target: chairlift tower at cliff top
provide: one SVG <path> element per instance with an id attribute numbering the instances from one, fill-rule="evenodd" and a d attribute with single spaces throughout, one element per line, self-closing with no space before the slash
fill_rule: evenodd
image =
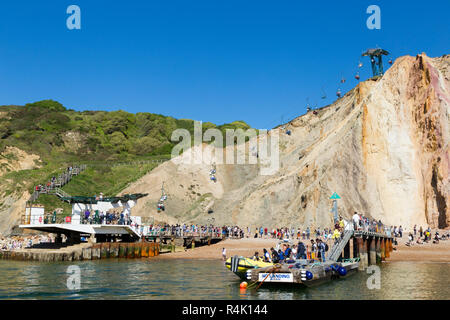
<path id="1" fill-rule="evenodd" d="M 388 56 L 389 52 L 383 49 L 377 48 L 373 49 L 369 49 L 361 55 L 364 56 L 369 56 L 371 61 L 373 76 L 382 76 L 384 73 L 382 61 L 382 56 L 387 54 Z"/>

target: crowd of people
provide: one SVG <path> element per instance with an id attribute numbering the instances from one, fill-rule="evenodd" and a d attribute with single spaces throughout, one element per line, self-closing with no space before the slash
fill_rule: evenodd
<path id="1" fill-rule="evenodd" d="M 224 226 L 220 227 L 211 225 L 181 224 L 172 225 L 166 224 L 164 225 L 150 225 L 147 234 L 150 236 L 167 235 L 180 237 L 190 235 L 194 235 L 198 236 L 205 235 L 210 235 L 218 237 L 229 238 L 235 238 L 239 239 L 244 237 L 244 231 L 240 228 L 236 226 Z"/>
<path id="2" fill-rule="evenodd" d="M 450 239 L 450 230 L 440 236 L 439 231 L 435 231 L 434 237 L 432 237 L 432 231 L 430 227 L 423 229 L 421 225 L 419 229 L 417 229 L 417 225 L 414 225 L 413 231 L 408 233 L 408 240 L 405 244 L 408 246 L 412 246 L 416 244 L 420 244 L 429 243 L 431 240 L 433 244 L 438 244 L 442 240 L 446 240 Z M 395 225 L 394 230 L 394 236 L 402 238 L 402 230 L 401 225 L 398 229 Z"/>
<path id="3" fill-rule="evenodd" d="M 285 240 L 284 244 L 279 248 L 264 249 L 262 254 L 255 252 L 254 258 L 269 262 L 280 262 L 298 259 L 317 259 L 324 261 L 326 251 L 341 240 L 346 229 L 360 231 L 383 233 L 396 239 L 403 236 L 404 231 L 402 226 L 387 227 L 379 220 L 371 219 L 355 212 L 350 222 L 340 217 L 335 219 L 335 225 L 331 228 L 327 227 L 323 229 L 319 227 L 313 229 L 308 226 L 304 228 L 283 227 L 270 229 L 262 226 L 254 228 L 249 227 L 243 228 L 236 226 L 215 226 L 211 224 L 175 224 L 139 225 L 133 222 L 128 215 L 122 213 L 91 211 L 85 210 L 81 218 L 81 223 L 94 224 L 117 224 L 130 225 L 145 236 L 155 236 L 166 235 L 179 237 L 192 235 L 197 236 L 208 235 L 216 237 L 239 239 L 244 238 L 259 238 Z M 34 243 L 51 242 L 52 238 L 48 236 L 34 236 L 30 237 L 22 237 L 0 238 L 0 250 L 16 250 L 29 247 Z M 429 227 L 425 229 L 414 226 L 413 231 L 409 232 L 407 246 L 431 242 L 437 243 L 441 240 L 450 239 L 450 232 L 440 235 L 437 230 L 433 238 Z M 297 240 L 297 244 L 291 244 Z"/>
<path id="4" fill-rule="evenodd" d="M 4 237 L 0 237 L 0 251 L 13 251 L 30 248 L 34 245 L 44 243 L 51 243 L 55 241 L 51 235 L 32 235 L 28 236 L 18 236 Z"/>
<path id="5" fill-rule="evenodd" d="M 130 225 L 132 224 L 132 221 L 129 215 L 128 215 L 123 212 L 119 213 L 113 212 L 105 212 L 97 210 L 92 212 L 88 209 L 86 209 L 83 214 L 82 219 L 82 224 L 97 224 Z"/>
<path id="6" fill-rule="evenodd" d="M 301 259 L 316 260 L 325 262 L 326 253 L 329 249 L 329 241 L 321 238 L 315 238 L 305 242 L 300 241 L 296 244 L 292 244 L 287 242 L 283 243 L 276 248 L 272 247 L 268 250 L 264 248 L 261 256 L 257 251 L 252 258 L 253 260 L 274 263 L 293 263 L 297 259 Z M 226 258 L 226 251 L 224 247 L 222 253 L 224 261 Z"/>

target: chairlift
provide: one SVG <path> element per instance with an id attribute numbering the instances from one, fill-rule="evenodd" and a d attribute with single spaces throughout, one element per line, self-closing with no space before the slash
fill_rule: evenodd
<path id="1" fill-rule="evenodd" d="M 346 81 L 344 77 L 343 76 L 340 82 L 342 83 L 346 83 L 344 82 Z"/>
<path id="2" fill-rule="evenodd" d="M 341 91 L 339 88 L 336 93 L 337 96 L 340 97 L 341 97 Z"/>
<path id="3" fill-rule="evenodd" d="M 355 76 L 356 81 L 357 80 L 360 80 L 359 72 L 357 72 Z"/>
<path id="4" fill-rule="evenodd" d="M 326 93 L 323 88 L 322 86 L 322 91 L 323 95 L 322 95 L 321 99 L 326 99 L 327 98 Z"/>

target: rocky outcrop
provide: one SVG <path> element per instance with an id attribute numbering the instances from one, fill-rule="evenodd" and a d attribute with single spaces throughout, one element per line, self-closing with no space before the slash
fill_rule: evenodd
<path id="1" fill-rule="evenodd" d="M 335 191 L 343 198 L 338 201 L 339 213 L 348 218 L 356 211 L 389 224 L 407 227 L 418 225 L 444 228 L 450 225 L 449 137 L 449 108 L 450 100 L 449 73 L 450 55 L 432 59 L 423 54 L 416 57 L 407 56 L 399 58 L 381 79 L 365 81 L 331 105 L 299 117 L 282 127 L 271 130 L 271 134 L 280 133 L 280 169 L 271 176 L 260 175 L 259 164 L 217 165 L 216 184 L 209 179 L 210 164 L 218 160 L 211 156 L 204 156 L 204 164 L 185 164 L 177 157 L 163 164 L 127 188 L 122 192 L 141 192 L 150 193 L 134 209 L 134 214 L 172 223 L 178 222 L 223 223 L 244 226 L 299 226 L 326 227 L 332 224 L 330 195 Z M 161 195 L 160 189 L 163 181 L 168 196 L 165 212 L 156 213 L 156 204 Z M 194 153 L 210 154 L 211 146 L 205 145 L 193 148 Z"/>
<path id="2" fill-rule="evenodd" d="M 39 162 L 41 158 L 37 155 L 33 154 L 29 154 L 22 150 L 18 148 L 10 146 L 7 146 L 4 151 L 0 155 L 0 176 L 7 172 L 24 170 L 28 170 L 40 167 Z"/>

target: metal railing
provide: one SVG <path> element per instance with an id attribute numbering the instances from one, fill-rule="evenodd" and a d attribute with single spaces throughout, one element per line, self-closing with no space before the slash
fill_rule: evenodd
<path id="1" fill-rule="evenodd" d="M 337 261 L 343 250 L 350 239 L 353 235 L 353 231 L 354 230 L 349 229 L 345 230 L 342 238 L 338 240 L 338 241 L 331 249 L 330 253 L 329 253 L 327 258 L 328 260 Z"/>

